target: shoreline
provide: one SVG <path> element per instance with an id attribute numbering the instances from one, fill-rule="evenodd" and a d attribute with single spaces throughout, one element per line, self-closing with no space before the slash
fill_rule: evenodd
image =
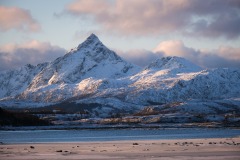
<path id="1" fill-rule="evenodd" d="M 213 138 L 191 139 L 173 139 L 169 140 L 165 139 L 159 140 L 135 140 L 113 141 L 106 141 L 84 142 L 76 142 L 42 143 L 8 144 L 4 144 L 0 145 L 0 159 L 11 160 L 17 160 L 24 159 L 28 160 L 33 159 L 92 159 L 214 159 L 218 160 L 225 159 L 240 159 L 240 136 L 235 138 Z"/>
<path id="2" fill-rule="evenodd" d="M 225 140 L 234 139 L 239 139 L 238 145 L 240 146 L 240 136 L 236 136 L 234 137 L 230 137 L 212 138 L 190 138 L 188 139 L 184 138 L 180 138 L 162 139 L 134 139 L 136 140 L 132 139 L 128 140 L 127 139 L 121 140 L 103 140 L 85 141 L 60 141 L 54 142 L 56 141 L 50 142 L 11 142 L 3 143 L 5 142 L 0 142 L 0 146 L 13 145 L 40 145 L 44 144 L 48 145 L 63 144 L 87 144 L 104 143 L 124 143 L 133 142 L 131 143 L 138 142 L 148 142 L 165 141 L 184 141 L 207 140 L 212 140 L 217 139 L 215 140 L 222 139 L 227 139 Z"/>
<path id="3" fill-rule="evenodd" d="M 0 131 L 13 131 L 32 130 L 99 130 L 103 129 L 107 130 L 116 129 L 168 129 L 173 128 L 178 129 L 176 128 L 183 129 L 193 128 L 212 129 L 220 129 L 224 128 L 229 129 L 240 129 L 240 126 L 229 125 L 225 125 L 218 123 L 214 123 L 210 122 L 212 123 L 167 123 L 146 125 L 144 124 L 139 124 L 135 125 L 131 124 L 127 125 L 128 124 L 108 125 L 95 124 L 75 125 L 60 125 L 40 126 L 0 126 Z"/>

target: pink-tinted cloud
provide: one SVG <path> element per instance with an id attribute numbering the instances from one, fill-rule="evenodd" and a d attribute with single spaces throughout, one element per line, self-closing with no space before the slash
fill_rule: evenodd
<path id="1" fill-rule="evenodd" d="M 197 50 L 193 48 L 188 47 L 183 44 L 183 42 L 174 40 L 172 41 L 165 41 L 160 43 L 154 50 L 154 52 L 160 56 L 176 56 L 183 57 L 203 67 L 207 68 L 228 67 L 240 67 L 240 48 L 236 48 L 227 46 L 218 47 L 220 48 L 213 50 Z"/>
<path id="2" fill-rule="evenodd" d="M 219 46 L 218 52 L 219 54 L 218 55 L 222 57 L 226 58 L 230 60 L 238 60 L 240 64 L 240 48 L 236 48 L 227 46 L 221 46 L 220 48 Z"/>
<path id="3" fill-rule="evenodd" d="M 25 31 L 36 32 L 42 29 L 40 25 L 31 15 L 29 11 L 20 8 L 14 7 L 8 7 L 0 6 L 0 30 L 5 31 L 13 29 L 16 29 Z"/>
<path id="4" fill-rule="evenodd" d="M 8 44 L 0 47 L 0 70 L 6 70 L 15 68 L 20 67 L 26 64 L 32 64 L 34 65 L 45 62 L 48 62 L 55 59 L 60 56 L 65 55 L 63 54 L 67 51 L 66 50 L 57 46 L 52 45 L 48 42 L 41 42 L 35 40 L 20 44 Z"/>
<path id="5" fill-rule="evenodd" d="M 172 56 L 187 57 L 189 59 L 195 59 L 193 58 L 199 55 L 199 51 L 195 50 L 196 49 L 190 48 L 185 46 L 182 41 L 176 40 L 170 40 L 168 41 L 164 41 L 160 43 L 159 44 L 153 51 L 155 52 L 162 53 L 163 53 L 164 56 Z"/>
<path id="6" fill-rule="evenodd" d="M 228 38 L 236 38 L 240 36 L 240 13 L 239 0 L 221 0 L 223 1 L 215 0 L 206 1 L 198 0 L 117 0 L 113 1 L 107 0 L 78 0 L 71 3 L 66 7 L 66 11 L 76 16 L 83 17 L 85 16 L 93 18 L 96 22 L 102 25 L 106 30 L 115 31 L 125 34 L 140 35 L 154 35 L 175 32 L 179 32 L 185 34 L 191 34 L 209 37 L 218 37 L 222 36 Z"/>

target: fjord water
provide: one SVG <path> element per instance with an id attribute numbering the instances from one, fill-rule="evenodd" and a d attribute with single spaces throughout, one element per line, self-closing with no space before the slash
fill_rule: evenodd
<path id="1" fill-rule="evenodd" d="M 81 142 L 102 141 L 106 141 L 127 140 L 143 140 L 166 139 L 183 139 L 206 138 L 223 138 L 240 137 L 240 129 L 214 129 L 192 128 L 186 128 L 184 129 L 174 128 L 171 129 L 122 129 L 88 130 L 38 130 L 16 131 L 0 131 L 0 142 L 7 143 L 36 143 L 71 142 Z"/>

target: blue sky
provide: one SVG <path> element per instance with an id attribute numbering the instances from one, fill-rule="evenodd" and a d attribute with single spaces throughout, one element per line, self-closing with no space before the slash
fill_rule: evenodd
<path id="1" fill-rule="evenodd" d="M 77 0 L 49 0 L 34 1 L 30 0 L 1 0 L 0 3 L 0 63 L 1 61 L 0 70 L 15 68 L 28 63 L 39 63 L 57 58 L 86 39 L 91 33 L 95 33 L 106 46 L 114 50 L 126 59 L 131 61 L 139 65 L 144 65 L 157 57 L 166 56 L 182 56 L 194 62 L 203 67 L 209 68 L 220 67 L 239 67 L 240 57 L 240 28 L 240 2 L 237 0 L 212 0 L 208 1 L 194 0 Z M 30 60 L 21 57 L 31 56 Z M 146 57 L 153 57 L 146 61 Z M 137 60 L 133 59 L 137 56 Z"/>

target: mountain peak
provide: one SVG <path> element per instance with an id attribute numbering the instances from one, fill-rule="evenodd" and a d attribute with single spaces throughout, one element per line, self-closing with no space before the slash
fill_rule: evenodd
<path id="1" fill-rule="evenodd" d="M 84 41 L 92 42 L 99 41 L 100 42 L 99 38 L 94 34 L 93 33 Z"/>
<path id="2" fill-rule="evenodd" d="M 95 38 L 99 39 L 98 38 L 94 33 L 90 33 L 92 34 L 87 38 L 90 39 L 97 39 Z"/>
<path id="3" fill-rule="evenodd" d="M 92 33 L 86 40 L 77 47 L 79 49 L 85 47 L 93 46 L 98 45 L 96 44 L 102 45 L 102 43 L 96 35 Z"/>
<path id="4" fill-rule="evenodd" d="M 200 67 L 185 59 L 181 57 L 173 56 L 174 57 L 168 56 L 169 57 L 164 57 L 153 62 L 144 69 L 154 69 L 161 70 L 165 69 L 174 70 L 182 70 L 184 72 L 196 72 L 201 70 L 201 67 Z"/>
<path id="5" fill-rule="evenodd" d="M 111 77 L 117 78 L 126 76 L 135 73 L 140 70 L 135 66 L 123 60 L 113 51 L 109 49 L 100 41 L 96 35 L 91 34 L 87 39 L 76 48 L 73 49 L 62 57 L 58 58 L 52 62 L 40 73 L 34 78 L 29 88 L 29 90 L 37 88 L 41 86 L 45 86 L 55 84 L 61 84 L 76 83 L 87 78 L 93 77 L 96 78 L 113 78 Z"/>

